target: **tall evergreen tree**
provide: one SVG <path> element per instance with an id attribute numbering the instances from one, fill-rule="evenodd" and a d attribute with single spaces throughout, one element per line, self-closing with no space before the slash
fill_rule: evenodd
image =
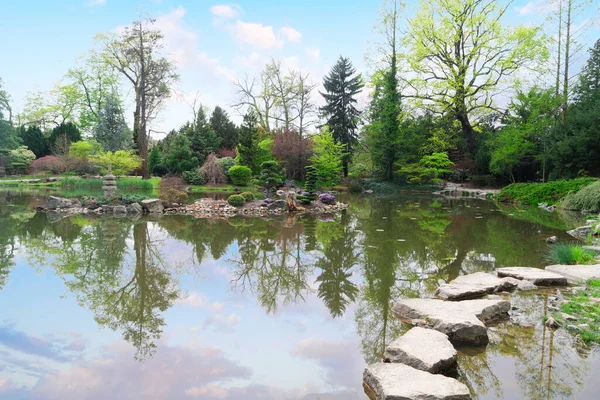
<path id="1" fill-rule="evenodd" d="M 206 114 L 203 107 L 201 105 L 196 112 L 195 119 L 193 124 L 186 124 L 182 129 L 189 139 L 191 143 L 191 149 L 193 154 L 199 161 L 201 165 L 207 156 L 212 153 L 215 153 L 220 147 L 221 140 L 217 135 L 208 122 Z"/>
<path id="2" fill-rule="evenodd" d="M 596 101 L 600 101 L 600 38 L 589 51 L 590 56 L 586 64 L 581 71 L 579 78 L 580 79 L 579 83 L 575 89 L 576 101 L 579 103 L 590 103 Z"/>
<path id="3" fill-rule="evenodd" d="M 53 153 L 60 155 L 64 155 L 68 154 L 69 148 L 71 143 L 79 141 L 82 139 L 80 131 L 74 123 L 70 122 L 62 123 L 52 130 L 50 138 L 50 146 Z"/>
<path id="4" fill-rule="evenodd" d="M 120 104 L 116 96 L 110 95 L 100 111 L 99 121 L 94 130 L 94 137 L 97 142 L 101 144 L 104 150 L 114 152 L 120 150 L 129 149 L 132 142 L 132 136 L 125 122 Z"/>
<path id="5" fill-rule="evenodd" d="M 227 112 L 220 107 L 216 106 L 210 118 L 210 126 L 215 133 L 221 140 L 220 146 L 231 150 L 236 147 L 238 143 L 238 130 L 236 126 L 229 118 Z"/>
<path id="6" fill-rule="evenodd" d="M 330 71 L 329 75 L 325 76 L 323 83 L 326 93 L 321 93 L 327 104 L 320 108 L 322 115 L 327 119 L 327 123 L 336 143 L 342 143 L 345 147 L 345 154 L 342 161 L 344 176 L 348 177 L 348 165 L 352 157 L 353 151 L 358 142 L 357 129 L 357 124 L 360 113 L 356 107 L 357 101 L 355 97 L 364 86 L 361 75 L 355 75 L 356 71 L 353 67 L 349 59 L 341 56 Z"/>
<path id="7" fill-rule="evenodd" d="M 259 139 L 258 133 L 257 116 L 253 111 L 249 111 L 244 117 L 243 123 L 239 130 L 239 142 L 237 148 L 237 158 L 238 164 L 248 166 L 256 175 L 259 171 L 259 167 L 257 159 L 259 149 L 258 145 Z"/>
<path id="8" fill-rule="evenodd" d="M 35 126 L 30 126 L 26 128 L 24 125 L 19 128 L 19 135 L 21 138 L 23 145 L 27 146 L 36 156 L 38 158 L 46 156 L 50 154 L 50 150 L 42 132 L 39 127 Z"/>

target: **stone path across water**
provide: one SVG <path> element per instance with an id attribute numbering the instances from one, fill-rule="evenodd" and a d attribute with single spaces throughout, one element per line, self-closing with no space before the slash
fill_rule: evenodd
<path id="1" fill-rule="evenodd" d="M 481 297 L 487 294 L 502 291 L 512 291 L 517 287 L 518 283 L 509 278 L 502 278 L 483 272 L 479 272 L 471 274 L 460 276 L 449 283 L 442 284 L 436 291 L 435 295 L 440 298 L 446 300 L 456 301 Z"/>
<path id="2" fill-rule="evenodd" d="M 561 275 L 540 269 L 528 267 L 507 267 L 503 268 L 499 268 L 496 270 L 499 277 L 510 277 L 522 280 L 526 280 L 531 282 L 536 285 L 543 286 L 564 286 L 568 284 L 567 279 Z"/>
<path id="3" fill-rule="evenodd" d="M 545 270 L 554 273 L 558 274 L 566 278 L 569 282 L 579 284 L 585 283 L 589 280 L 600 280 L 600 263 L 595 265 L 554 265 L 546 267 Z"/>

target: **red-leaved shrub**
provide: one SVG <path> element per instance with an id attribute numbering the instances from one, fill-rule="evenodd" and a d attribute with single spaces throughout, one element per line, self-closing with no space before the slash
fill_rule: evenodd
<path id="1" fill-rule="evenodd" d="M 50 171 L 55 174 L 64 173 L 67 169 L 67 165 L 61 158 L 54 156 L 47 156 L 34 160 L 30 165 L 30 170 L 35 173 L 45 171 Z"/>
<path id="2" fill-rule="evenodd" d="M 309 164 L 309 160 L 313 153 L 313 142 L 310 138 L 304 137 L 294 130 L 283 130 L 274 136 L 274 142 L 272 148 L 272 152 L 276 159 L 284 166 L 287 179 L 296 179 L 303 180 L 305 177 L 305 167 Z"/>

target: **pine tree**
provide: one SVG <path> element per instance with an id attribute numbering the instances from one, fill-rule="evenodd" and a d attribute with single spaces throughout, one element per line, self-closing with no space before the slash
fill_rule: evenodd
<path id="1" fill-rule="evenodd" d="M 217 105 L 214 110 L 210 118 L 210 126 L 215 133 L 221 140 L 220 146 L 231 150 L 236 147 L 238 143 L 238 129 L 234 123 L 229 118 L 227 112 Z"/>
<path id="2" fill-rule="evenodd" d="M 99 121 L 94 130 L 94 137 L 97 142 L 101 144 L 104 150 L 114 152 L 120 150 L 131 149 L 132 137 L 124 119 L 120 103 L 116 96 L 111 95 L 107 100 L 99 114 Z"/>
<path id="3" fill-rule="evenodd" d="M 191 149 L 193 154 L 199 161 L 202 164 L 208 155 L 217 151 L 220 147 L 221 139 L 216 134 L 208 122 L 204 109 L 201 105 L 197 110 L 195 120 L 193 124 L 187 124 L 182 128 L 185 132 L 191 143 Z"/>
<path id="4" fill-rule="evenodd" d="M 243 123 L 239 130 L 239 142 L 237 148 L 237 161 L 239 165 L 244 165 L 250 168 L 256 175 L 259 171 L 259 167 L 257 160 L 259 149 L 258 145 L 259 139 L 258 133 L 257 118 L 256 114 L 252 111 L 249 111 L 244 117 Z"/>
<path id="5" fill-rule="evenodd" d="M 36 156 L 38 158 L 46 156 L 50 154 L 50 150 L 42 132 L 37 126 L 30 126 L 26 128 L 22 125 L 19 129 L 19 135 L 21 138 L 23 145 L 27 146 Z"/>
<path id="6" fill-rule="evenodd" d="M 357 124 L 360 114 L 356 107 L 356 96 L 364 86 L 361 75 L 355 75 L 356 71 L 353 67 L 349 59 L 341 56 L 331 70 L 328 76 L 324 77 L 324 87 L 327 93 L 321 93 L 327 104 L 320 108 L 322 115 L 327 118 L 327 123 L 336 143 L 342 143 L 345 147 L 345 154 L 343 160 L 342 159 L 344 176 L 348 176 L 348 165 L 351 159 L 355 147 L 358 142 L 357 129 Z"/>
<path id="7" fill-rule="evenodd" d="M 576 99 L 578 103 L 588 103 L 593 101 L 593 99 L 600 99 L 600 38 L 591 49 L 589 49 L 590 56 L 586 64 L 581 71 L 579 79 L 580 79 L 579 83 L 575 89 Z"/>

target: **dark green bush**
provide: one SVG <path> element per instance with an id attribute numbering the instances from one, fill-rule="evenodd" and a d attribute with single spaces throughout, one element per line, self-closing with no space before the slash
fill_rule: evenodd
<path id="1" fill-rule="evenodd" d="M 244 196 L 240 195 L 231 195 L 227 200 L 229 204 L 235 207 L 239 207 L 244 205 L 246 203 L 246 199 Z"/>
<path id="2" fill-rule="evenodd" d="M 189 184 L 194 185 L 204 185 L 206 182 L 206 178 L 205 174 L 201 171 L 197 169 L 189 171 L 183 171 L 182 176 L 183 180 Z"/>
<path id="3" fill-rule="evenodd" d="M 229 169 L 236 165 L 236 161 L 233 158 L 229 157 L 222 157 L 224 158 L 219 158 L 218 161 L 221 166 L 224 173 L 228 180 L 228 181 L 232 181 L 229 175 Z"/>
<path id="4" fill-rule="evenodd" d="M 247 200 L 245 201 L 250 201 L 254 200 L 254 196 L 253 193 L 249 192 L 242 192 L 240 195 L 244 197 Z"/>
<path id="5" fill-rule="evenodd" d="M 167 167 L 166 166 L 161 164 L 158 164 L 154 166 L 152 171 L 153 175 L 160 177 L 162 177 L 164 176 L 169 172 Z"/>
<path id="6" fill-rule="evenodd" d="M 527 204 L 536 205 L 542 203 L 553 204 L 558 202 L 564 197 L 571 192 L 577 192 L 584 187 L 598 181 L 594 178 L 578 178 L 578 179 L 563 181 L 565 180 L 542 183 L 517 183 L 509 185 L 502 189 L 497 198 L 501 201 L 515 201 Z"/>
<path id="7" fill-rule="evenodd" d="M 229 176 L 233 184 L 243 186 L 247 185 L 250 181 L 252 174 L 251 169 L 245 166 L 238 166 L 240 165 L 231 167 L 228 171 Z"/>

